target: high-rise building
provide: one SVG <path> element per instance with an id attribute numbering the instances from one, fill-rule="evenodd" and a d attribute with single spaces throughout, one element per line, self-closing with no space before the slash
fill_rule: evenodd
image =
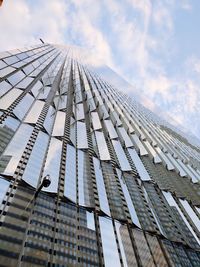
<path id="1" fill-rule="evenodd" d="M 55 45 L 43 44 L 0 54 L 0 200 L 1 206 L 0 229 L 0 267 L 31 267 L 46 266 L 57 267 L 86 266 L 131 267 L 200 266 L 200 148 L 190 142 L 172 127 L 122 92 L 95 73 L 93 68 L 78 59 L 76 49 Z M 50 175 L 51 183 L 49 187 L 44 187 L 39 191 L 42 180 L 45 175 Z"/>

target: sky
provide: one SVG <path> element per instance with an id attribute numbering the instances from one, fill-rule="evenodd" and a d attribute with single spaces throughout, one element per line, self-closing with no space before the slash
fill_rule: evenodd
<path id="1" fill-rule="evenodd" d="M 123 88 L 123 91 L 134 97 L 142 104 L 176 124 L 180 125 L 198 137 L 200 136 L 200 44 L 200 18 L 199 14 L 200 6 L 200 0 L 69 0 L 5 0 L 0 10 L 0 51 L 18 48 L 38 43 L 40 38 L 49 43 L 77 45 L 92 51 L 96 59 L 95 63 L 101 67 L 102 63 L 107 65 L 132 85 Z"/>

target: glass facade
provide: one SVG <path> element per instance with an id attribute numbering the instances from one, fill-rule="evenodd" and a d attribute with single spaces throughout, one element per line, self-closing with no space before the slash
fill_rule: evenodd
<path id="1" fill-rule="evenodd" d="M 50 267 L 95 266 L 114 267 L 120 266 L 133 267 L 200 266 L 200 186 L 200 148 L 189 141 L 167 123 L 159 118 L 144 107 L 110 84 L 94 72 L 93 68 L 79 60 L 81 52 L 78 48 L 48 44 L 38 45 L 0 54 L 0 267 L 31 267 L 46 266 Z M 51 184 L 39 191 L 42 178 L 50 174 Z"/>

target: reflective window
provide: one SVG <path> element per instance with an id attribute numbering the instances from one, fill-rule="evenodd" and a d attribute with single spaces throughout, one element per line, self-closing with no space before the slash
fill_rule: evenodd
<path id="1" fill-rule="evenodd" d="M 76 203 L 76 149 L 72 146 L 68 144 L 67 147 L 66 165 L 65 174 L 65 180 L 64 191 L 64 195 Z"/>
<path id="2" fill-rule="evenodd" d="M 37 97 L 38 93 L 39 95 L 40 90 L 42 87 L 43 86 L 41 82 L 39 81 L 38 80 L 34 86 L 33 86 L 31 90 L 34 96 Z"/>
<path id="3" fill-rule="evenodd" d="M 3 109 L 7 109 L 18 97 L 22 92 L 21 90 L 17 89 L 13 89 L 10 91 L 1 98 L 0 99 L 0 108 Z"/>
<path id="4" fill-rule="evenodd" d="M 95 173 L 97 188 L 99 198 L 100 206 L 101 210 L 106 213 L 106 214 L 110 216 L 110 211 L 107 197 L 106 192 L 103 176 L 101 169 L 100 162 L 97 158 L 93 157 L 93 161 Z"/>
<path id="5" fill-rule="evenodd" d="M 165 164 L 168 170 L 174 170 L 174 166 L 173 165 L 169 160 L 167 156 L 167 154 L 163 153 L 159 147 L 155 147 L 155 149 L 160 157 L 161 157 Z"/>
<path id="6" fill-rule="evenodd" d="M 45 119 L 43 124 L 44 126 L 44 127 L 49 134 L 51 133 L 53 125 L 55 118 L 55 109 L 51 106 L 50 106 Z"/>
<path id="7" fill-rule="evenodd" d="M 36 123 L 44 106 L 45 103 L 42 101 L 38 100 L 37 99 L 34 103 L 26 116 L 24 121 L 27 122 L 32 123 Z"/>
<path id="8" fill-rule="evenodd" d="M 38 99 L 46 99 L 50 91 L 51 87 L 45 86 L 41 88 L 40 87 L 39 92 Z"/>
<path id="9" fill-rule="evenodd" d="M 180 202 L 184 208 L 186 212 L 189 216 L 191 220 L 195 225 L 198 230 L 200 229 L 200 221 L 199 219 L 191 207 L 187 200 L 183 200 L 179 199 Z"/>
<path id="10" fill-rule="evenodd" d="M 100 230 L 102 243 L 103 252 L 105 264 L 106 267 L 114 266 L 117 267 L 121 267 L 120 259 L 119 257 L 118 250 L 115 237 L 112 221 L 108 219 L 103 217 L 99 217 Z"/>
<path id="11" fill-rule="evenodd" d="M 119 127 L 118 129 L 121 135 L 123 140 L 124 140 L 126 148 L 127 147 L 132 147 L 133 145 L 133 144 L 125 129 L 123 127 Z"/>
<path id="12" fill-rule="evenodd" d="M 126 225 L 123 225 L 116 221 L 115 220 L 115 225 L 118 239 L 121 253 L 123 262 L 123 265 L 126 267 L 131 267 L 135 266 L 136 267 L 138 266 L 133 248 L 129 234 L 128 230 Z"/>
<path id="13" fill-rule="evenodd" d="M 142 231 L 136 230 L 138 229 L 133 229 L 132 231 L 135 241 L 137 248 L 142 264 L 142 266 L 146 267 L 150 266 L 153 267 L 155 266 L 153 260 L 153 259 L 149 250 L 146 240 Z"/>
<path id="14" fill-rule="evenodd" d="M 12 75 L 7 78 L 8 81 L 14 86 L 15 85 L 22 80 L 25 76 L 25 75 L 22 71 L 18 71 L 16 72 Z"/>
<path id="15" fill-rule="evenodd" d="M 61 95 L 60 98 L 58 108 L 58 110 L 65 109 L 67 105 L 67 95 Z"/>
<path id="16" fill-rule="evenodd" d="M 54 125 L 53 130 L 53 131 L 52 135 L 55 136 L 63 136 L 64 132 L 65 122 L 65 113 L 61 111 L 57 111 Z"/>
<path id="17" fill-rule="evenodd" d="M 129 153 L 134 164 L 136 168 L 138 173 L 139 173 L 141 180 L 146 181 L 151 180 L 151 179 L 141 160 L 136 151 L 134 150 L 136 149 L 128 149 Z"/>
<path id="18" fill-rule="evenodd" d="M 84 149 L 82 148 L 88 148 L 87 135 L 86 130 L 86 126 L 84 122 L 79 122 L 78 120 L 77 125 L 77 148 L 82 149 L 80 148 Z"/>
<path id="19" fill-rule="evenodd" d="M 79 205 L 85 206 L 89 206 L 88 207 L 93 205 L 92 201 L 93 195 L 92 184 L 90 171 L 89 166 L 89 160 L 88 155 L 87 153 L 80 150 L 78 150 L 78 187 Z"/>
<path id="20" fill-rule="evenodd" d="M 12 86 L 8 83 L 6 81 L 2 81 L 1 83 L 0 81 L 0 97 L 6 93 L 9 89 L 11 89 Z"/>
<path id="21" fill-rule="evenodd" d="M 34 100 L 34 99 L 30 94 L 26 94 L 25 96 L 15 108 L 13 111 L 13 112 L 19 119 L 23 119 L 23 118 L 26 114 L 26 113 L 30 107 Z"/>
<path id="22" fill-rule="evenodd" d="M 121 186 L 126 202 L 131 216 L 132 222 L 140 228 L 141 228 L 141 227 L 136 211 L 132 201 L 124 179 L 123 178 L 122 173 L 121 171 L 117 169 L 117 172 Z"/>
<path id="23" fill-rule="evenodd" d="M 44 191 L 56 193 L 58 188 L 58 183 L 60 166 L 61 154 L 62 147 L 62 143 L 61 141 L 57 139 L 52 137 L 50 143 L 47 156 L 46 161 L 44 168 L 44 172 L 43 176 L 49 174 L 51 179 L 51 183 L 49 187 L 48 188 L 44 188 Z"/>
<path id="24" fill-rule="evenodd" d="M 107 146 L 104 135 L 102 132 L 96 131 L 95 132 L 95 133 L 98 149 L 101 161 L 102 160 L 110 160 L 110 156 Z"/>
<path id="25" fill-rule="evenodd" d="M 22 124 L 19 128 L 9 144 L 3 154 L 3 156 L 7 156 L 8 160 L 7 165 L 5 169 L 4 173 L 9 175 L 13 175 L 15 171 L 23 152 L 30 136 L 33 130 L 33 127 L 30 126 L 25 124 Z M 23 135 L 23 139 L 22 137 Z"/>
<path id="26" fill-rule="evenodd" d="M 6 180 L 2 177 L 0 175 L 0 208 L 2 203 L 2 202 L 5 196 L 10 184 L 10 182 Z"/>
<path id="27" fill-rule="evenodd" d="M 76 125 L 75 120 L 74 122 L 72 118 L 71 118 L 70 133 L 70 138 L 71 142 L 75 145 L 73 146 L 76 146 L 76 133 L 75 135 L 76 129 Z"/>
<path id="28" fill-rule="evenodd" d="M 38 183 L 38 181 L 43 163 L 44 158 L 48 143 L 49 138 L 48 135 L 42 132 L 39 132 L 38 136 L 35 142 L 33 149 L 29 158 L 28 163 L 25 169 L 22 179 L 26 181 L 27 183 L 36 188 Z"/>
<path id="29" fill-rule="evenodd" d="M 77 120 L 81 120 L 84 119 L 84 113 L 83 104 L 81 103 L 82 104 L 77 104 L 76 107 L 76 118 Z"/>
<path id="30" fill-rule="evenodd" d="M 17 88 L 25 89 L 33 80 L 34 79 L 30 77 L 26 77 L 26 78 L 21 81 L 21 82 L 16 85 Z"/>
<path id="31" fill-rule="evenodd" d="M 91 112 L 91 117 L 93 125 L 94 130 L 97 130 L 102 128 L 100 120 L 97 112 Z"/>
<path id="32" fill-rule="evenodd" d="M 154 163 L 161 163 L 162 161 L 155 150 L 154 149 L 148 141 L 144 141 L 145 144 L 149 152 L 153 157 Z"/>
<path id="33" fill-rule="evenodd" d="M 119 141 L 113 140 L 112 139 L 112 143 L 117 157 L 121 168 L 123 171 L 127 171 L 132 170 L 130 165 L 127 159 L 123 149 Z"/>
<path id="34" fill-rule="evenodd" d="M 20 60 L 15 56 L 14 55 L 6 58 L 4 58 L 4 60 L 8 65 L 11 65 L 16 62 Z"/>
<path id="35" fill-rule="evenodd" d="M 175 167 L 178 171 L 180 176 L 183 177 L 187 176 L 186 172 L 184 171 L 182 167 L 178 164 L 177 160 L 173 157 L 172 156 L 169 152 L 168 154 L 167 154 L 169 158 Z"/>
<path id="36" fill-rule="evenodd" d="M 7 67 L 5 68 L 0 70 L 0 78 L 1 78 L 14 71 L 15 70 L 17 69 L 11 67 Z"/>
<path id="37" fill-rule="evenodd" d="M 137 148 L 139 149 L 140 153 L 141 156 L 146 155 L 148 155 L 148 153 L 144 146 L 143 146 L 142 142 L 141 142 L 136 134 L 131 134 L 132 139 Z"/>
<path id="38" fill-rule="evenodd" d="M 119 137 L 118 136 L 114 127 L 111 121 L 110 120 L 106 120 L 104 121 L 107 129 L 109 133 L 111 139 L 115 138 Z"/>

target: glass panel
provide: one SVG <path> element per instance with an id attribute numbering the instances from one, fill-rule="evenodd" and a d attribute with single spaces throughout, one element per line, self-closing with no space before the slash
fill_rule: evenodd
<path id="1" fill-rule="evenodd" d="M 37 81 L 35 85 L 33 86 L 31 90 L 34 96 L 36 97 L 39 93 L 39 92 L 43 85 L 42 84 L 40 81 Z"/>
<path id="2" fill-rule="evenodd" d="M 84 119 L 84 113 L 83 104 L 81 103 L 82 104 L 77 104 L 76 107 L 76 118 L 77 120 L 81 120 Z"/>
<path id="3" fill-rule="evenodd" d="M 178 163 L 176 159 L 175 160 L 169 152 L 168 154 L 167 154 L 169 158 L 178 171 L 180 176 L 183 177 L 187 176 L 186 172 L 184 171 Z"/>
<path id="4" fill-rule="evenodd" d="M 102 132 L 96 131 L 95 132 L 95 133 L 98 149 L 101 161 L 102 160 L 110 160 L 110 156 L 107 146 L 104 135 Z"/>
<path id="5" fill-rule="evenodd" d="M 136 267 L 138 266 L 135 255 L 132 245 L 128 230 L 126 225 L 123 225 L 116 221 L 115 220 L 115 225 L 118 239 L 121 253 L 123 262 L 123 265 L 126 267 L 131 267 L 135 266 Z"/>
<path id="6" fill-rule="evenodd" d="M 22 92 L 21 90 L 17 89 L 13 89 L 10 91 L 1 98 L 0 99 L 0 109 L 7 109 L 18 97 Z"/>
<path id="7" fill-rule="evenodd" d="M 99 217 L 100 230 L 102 243 L 103 253 L 105 265 L 107 267 L 113 266 L 117 267 L 121 267 L 121 265 L 117 247 L 116 240 L 112 223 L 112 221 L 108 219 L 103 217 Z"/>
<path id="8" fill-rule="evenodd" d="M 191 219 L 191 220 L 197 228 L 199 231 L 200 227 L 200 221 L 199 219 L 189 204 L 187 200 L 183 200 L 179 199 L 180 202 L 184 208 L 186 212 L 189 216 Z"/>
<path id="9" fill-rule="evenodd" d="M 7 67 L 5 68 L 0 70 L 0 78 L 1 78 L 12 72 L 16 70 L 15 68 L 11 67 Z"/>
<path id="10" fill-rule="evenodd" d="M 64 109 L 66 108 L 67 104 L 67 95 L 61 95 L 60 98 L 58 108 L 59 110 Z"/>
<path id="11" fill-rule="evenodd" d="M 167 154 L 163 153 L 159 147 L 155 147 L 155 149 L 160 157 L 161 157 L 165 164 L 168 170 L 174 170 L 175 169 L 173 165 L 169 160 L 167 156 Z"/>
<path id="12" fill-rule="evenodd" d="M 50 91 L 51 87 L 45 86 L 41 88 L 40 87 L 39 92 L 38 99 L 46 99 Z"/>
<path id="13" fill-rule="evenodd" d="M 18 71 L 6 79 L 14 86 L 15 85 L 25 77 L 25 75 L 22 71 Z"/>
<path id="14" fill-rule="evenodd" d="M 2 81 L 1 83 L 0 81 L 0 97 L 6 93 L 12 86 L 8 83 L 6 81 Z"/>
<path id="15" fill-rule="evenodd" d="M 56 193 L 58 188 L 58 183 L 60 166 L 61 154 L 62 147 L 62 143 L 60 140 L 56 140 L 58 139 L 52 137 L 50 143 L 47 156 L 46 161 L 44 168 L 44 172 L 43 176 L 49 174 L 51 179 L 51 183 L 49 187 L 48 188 L 44 188 L 43 190 L 48 192 L 52 192 Z"/>
<path id="16" fill-rule="evenodd" d="M 125 142 L 125 146 L 128 147 L 132 147 L 133 145 L 133 144 L 125 129 L 123 127 L 119 127 L 118 129 L 121 135 L 124 142 Z"/>
<path id="17" fill-rule="evenodd" d="M 19 83 L 18 83 L 16 87 L 18 88 L 25 89 L 33 80 L 33 78 L 29 77 L 27 77 L 24 79 Z"/>
<path id="18" fill-rule="evenodd" d="M 106 120 L 104 121 L 107 129 L 109 133 L 111 139 L 115 138 L 119 137 L 118 136 L 114 127 L 111 121 L 110 120 Z"/>
<path id="19" fill-rule="evenodd" d="M 94 130 L 101 129 L 102 128 L 100 120 L 97 112 L 91 112 L 91 117 L 93 125 Z"/>
<path id="20" fill-rule="evenodd" d="M 53 129 L 53 131 L 52 135 L 55 136 L 63 136 L 64 132 L 65 122 L 65 113 L 61 111 L 57 111 L 56 117 Z"/>
<path id="21" fill-rule="evenodd" d="M 97 188 L 99 198 L 100 206 L 101 210 L 110 216 L 110 211 L 107 197 L 106 192 L 103 176 L 101 169 L 100 162 L 97 158 L 93 157 L 93 161 L 95 173 Z"/>
<path id="22" fill-rule="evenodd" d="M 55 109 L 51 106 L 50 106 L 48 111 L 43 125 L 44 125 L 44 127 L 49 134 L 51 133 L 53 125 L 55 118 Z"/>
<path id="23" fill-rule="evenodd" d="M 162 161 L 155 150 L 154 149 L 148 141 L 144 141 L 145 144 L 149 152 L 153 157 L 154 163 L 161 163 Z"/>
<path id="24" fill-rule="evenodd" d="M 77 148 L 82 149 L 80 148 L 84 149 L 82 148 L 88 148 L 87 138 L 86 127 L 86 126 L 84 122 L 79 122 L 78 120 L 77 125 Z"/>
<path id="25" fill-rule="evenodd" d="M 188 164 L 184 164 L 181 159 L 178 158 L 177 160 L 180 165 L 183 169 L 188 175 L 190 177 L 191 177 L 193 183 L 197 183 L 199 181 L 195 176 L 190 170 L 188 167 Z"/>
<path id="26" fill-rule="evenodd" d="M 3 156 L 7 157 L 7 165 L 4 172 L 2 173 L 9 175 L 13 175 L 15 171 L 23 152 L 28 141 L 33 130 L 33 127 L 30 126 L 25 124 L 22 124 L 19 128 L 9 144 L 3 154 Z M 22 137 L 23 135 L 23 139 Z"/>
<path id="27" fill-rule="evenodd" d="M 16 62 L 20 60 L 15 56 L 9 56 L 11 57 L 4 58 L 4 61 L 9 65 L 11 65 Z"/>
<path id="28" fill-rule="evenodd" d="M 136 229 L 133 229 L 132 231 L 135 241 L 138 251 L 142 264 L 143 267 L 149 267 L 149 266 L 153 267 L 155 266 L 153 260 L 153 259 L 150 252 L 146 241 L 143 233 L 140 231 Z"/>
<path id="29" fill-rule="evenodd" d="M 151 179 L 141 160 L 136 151 L 134 150 L 136 149 L 128 149 L 129 153 L 134 164 L 141 179 L 141 180 L 146 181 L 152 180 Z"/>
<path id="30" fill-rule="evenodd" d="M 136 134 L 131 134 L 132 139 L 134 143 L 139 150 L 141 156 L 146 155 L 148 155 L 148 153 L 144 146 L 143 146 L 142 142 L 141 142 Z"/>
<path id="31" fill-rule="evenodd" d="M 130 213 L 131 217 L 133 223 L 140 228 L 141 228 L 141 227 L 136 211 L 130 196 L 129 192 L 127 188 L 127 186 L 122 175 L 122 172 L 121 171 L 117 169 L 117 173 L 121 186 L 126 202 Z"/>
<path id="32" fill-rule="evenodd" d="M 93 196 L 92 184 L 90 171 L 89 166 L 89 159 L 87 153 L 80 150 L 78 150 L 78 191 L 79 201 L 79 205 L 91 207 L 89 206 L 93 206 L 92 198 Z"/>
<path id="33" fill-rule="evenodd" d="M 191 232 L 198 243 L 200 246 L 200 241 L 199 239 L 193 230 L 189 223 L 184 215 L 176 202 L 173 197 L 171 193 L 170 192 L 166 192 L 162 191 L 163 194 L 168 203 L 171 207 L 175 207 L 178 211 L 183 220 Z"/>
<path id="34" fill-rule="evenodd" d="M 67 147 L 66 165 L 65 174 L 65 182 L 64 191 L 64 195 L 76 203 L 76 149 L 72 146 L 68 144 Z"/>
<path id="35" fill-rule="evenodd" d="M 19 119 L 23 119 L 23 118 L 26 114 L 26 113 L 30 107 L 34 100 L 34 99 L 30 94 L 26 94 L 25 96 L 15 108 L 13 111 L 13 112 Z"/>
<path id="36" fill-rule="evenodd" d="M 76 146 L 76 136 L 75 131 L 76 133 L 76 123 L 71 121 L 74 119 L 71 118 L 70 133 L 70 139 L 74 146 Z"/>
<path id="37" fill-rule="evenodd" d="M 45 103 L 42 101 L 38 100 L 37 99 L 34 103 L 26 116 L 24 121 L 30 123 L 36 123 L 44 106 Z"/>
<path id="38" fill-rule="evenodd" d="M 0 175 L 0 207 L 1 209 L 1 205 L 4 198 L 9 187 L 10 183 L 10 182 L 6 180 L 2 177 Z"/>
<path id="39" fill-rule="evenodd" d="M 39 175 L 40 177 L 41 170 L 43 163 L 44 158 L 48 143 L 49 137 L 48 135 L 42 132 L 39 132 L 38 136 L 35 143 L 24 172 L 22 179 L 32 186 L 36 188 L 38 183 Z"/>
<path id="40" fill-rule="evenodd" d="M 132 170 L 130 165 L 127 159 L 123 149 L 119 141 L 113 140 L 112 139 L 112 143 L 117 157 L 121 168 L 121 170 L 126 171 Z"/>

